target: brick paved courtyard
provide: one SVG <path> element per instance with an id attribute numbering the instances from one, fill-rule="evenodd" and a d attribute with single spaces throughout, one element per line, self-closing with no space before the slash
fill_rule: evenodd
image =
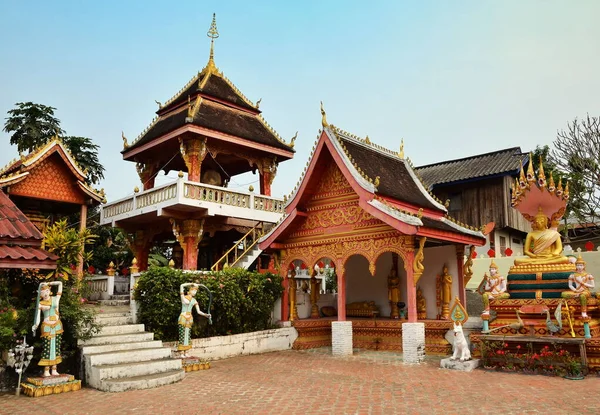
<path id="1" fill-rule="evenodd" d="M 439 359 L 430 357 L 426 363 L 418 366 L 404 366 L 399 355 L 383 352 L 360 351 L 350 358 L 333 358 L 327 348 L 311 351 L 288 351 L 233 358 L 214 362 L 210 370 L 188 373 L 181 383 L 154 389 L 113 394 L 87 389 L 76 392 L 39 398 L 15 397 L 11 395 L 0 395 L 0 414 L 187 414 L 446 414 L 596 414 L 600 413 L 600 378 L 590 377 L 582 381 L 570 381 L 559 378 L 490 372 L 478 370 L 469 374 L 439 369 Z"/>

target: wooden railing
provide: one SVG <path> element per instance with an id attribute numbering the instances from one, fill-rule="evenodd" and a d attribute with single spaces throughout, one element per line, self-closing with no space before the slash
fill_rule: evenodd
<path id="1" fill-rule="evenodd" d="M 217 271 L 227 267 L 232 267 L 245 256 L 248 252 L 252 250 L 259 240 L 266 232 L 265 223 L 260 222 L 243 236 L 243 237 L 236 241 L 233 245 L 220 259 L 215 262 L 211 268 L 211 271 Z"/>

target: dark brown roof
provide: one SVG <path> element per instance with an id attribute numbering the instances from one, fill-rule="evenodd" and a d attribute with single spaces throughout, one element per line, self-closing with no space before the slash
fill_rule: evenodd
<path id="1" fill-rule="evenodd" d="M 428 208 L 440 211 L 440 207 L 433 203 L 431 199 L 423 193 L 427 191 L 417 183 L 410 173 L 407 166 L 406 161 L 396 156 L 385 154 L 381 151 L 369 145 L 358 143 L 356 139 L 350 138 L 338 132 L 337 137 L 344 145 L 357 166 L 369 177 L 374 179 L 379 175 L 380 183 L 377 189 L 377 194 L 390 197 L 394 199 L 408 203 L 416 207 Z"/>
<path id="2" fill-rule="evenodd" d="M 518 173 L 520 162 L 526 163 L 529 155 L 523 154 L 520 147 L 514 147 L 497 151 L 454 160 L 451 160 L 419 167 L 415 168 L 427 186 L 431 188 L 438 185 L 492 176 Z"/>
<path id="3" fill-rule="evenodd" d="M 294 151 L 291 147 L 279 140 L 261 121 L 258 114 L 253 114 L 240 110 L 232 109 L 220 104 L 204 100 L 200 106 L 198 112 L 194 118 L 192 124 L 238 137 L 254 142 L 267 145 L 289 151 Z M 187 116 L 187 107 L 186 109 L 160 118 L 135 144 L 122 152 L 126 152 L 134 148 L 138 147 L 185 125 Z"/>
<path id="4" fill-rule="evenodd" d="M 43 239 L 43 235 L 16 206 L 8 197 L 4 192 L 0 190 L 0 239 L 23 240 L 39 240 L 41 245 L 41 240 Z"/>
<path id="5" fill-rule="evenodd" d="M 187 102 L 189 96 L 193 100 L 196 95 L 200 92 L 218 99 L 229 102 L 243 108 L 259 113 L 255 107 L 251 105 L 227 82 L 219 75 L 211 74 L 204 88 L 200 90 L 199 85 L 206 76 L 206 72 L 202 72 L 193 79 L 188 87 L 183 90 L 158 111 L 160 113 L 167 111 L 178 106 L 183 103 Z"/>

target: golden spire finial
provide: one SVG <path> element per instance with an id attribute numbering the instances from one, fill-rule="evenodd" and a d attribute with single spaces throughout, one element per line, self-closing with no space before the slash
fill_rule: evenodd
<path id="1" fill-rule="evenodd" d="M 530 182 L 535 180 L 535 177 L 533 165 L 533 157 L 531 152 L 530 151 L 529 158 L 529 163 L 526 176 L 528 181 Z"/>
<path id="2" fill-rule="evenodd" d="M 398 154 L 399 158 L 404 159 L 404 142 L 403 137 L 401 140 L 400 149 Z"/>
<path id="3" fill-rule="evenodd" d="M 207 37 L 211 38 L 211 44 L 208 67 L 212 67 L 214 68 L 215 67 L 214 60 L 214 40 L 219 37 L 219 33 L 217 29 L 216 22 L 216 15 L 217 14 L 213 13 L 213 17 L 210 28 L 209 29 L 207 33 Z"/>
<path id="4" fill-rule="evenodd" d="M 544 186 L 546 185 L 546 178 L 543 166 L 543 163 L 542 156 L 540 156 L 539 161 L 538 181 L 539 185 L 543 187 Z"/>
<path id="5" fill-rule="evenodd" d="M 326 118 L 326 114 L 323 106 L 323 102 L 321 100 L 321 107 L 322 121 L 322 125 L 324 128 L 329 126 L 329 125 Z"/>
<path id="6" fill-rule="evenodd" d="M 366 134 L 365 143 L 370 145 L 371 143 L 371 142 L 368 135 L 367 136 Z"/>

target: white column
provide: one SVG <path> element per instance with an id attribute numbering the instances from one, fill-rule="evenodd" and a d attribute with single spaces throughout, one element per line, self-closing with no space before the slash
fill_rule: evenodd
<path id="1" fill-rule="evenodd" d="M 332 354 L 335 356 L 347 356 L 353 354 L 353 349 L 352 344 L 353 340 L 352 331 L 352 321 L 332 321 L 331 325 L 332 329 Z"/>
<path id="2" fill-rule="evenodd" d="M 403 362 L 411 364 L 423 362 L 425 355 L 425 324 L 417 322 L 418 323 L 403 323 L 402 327 Z"/>

